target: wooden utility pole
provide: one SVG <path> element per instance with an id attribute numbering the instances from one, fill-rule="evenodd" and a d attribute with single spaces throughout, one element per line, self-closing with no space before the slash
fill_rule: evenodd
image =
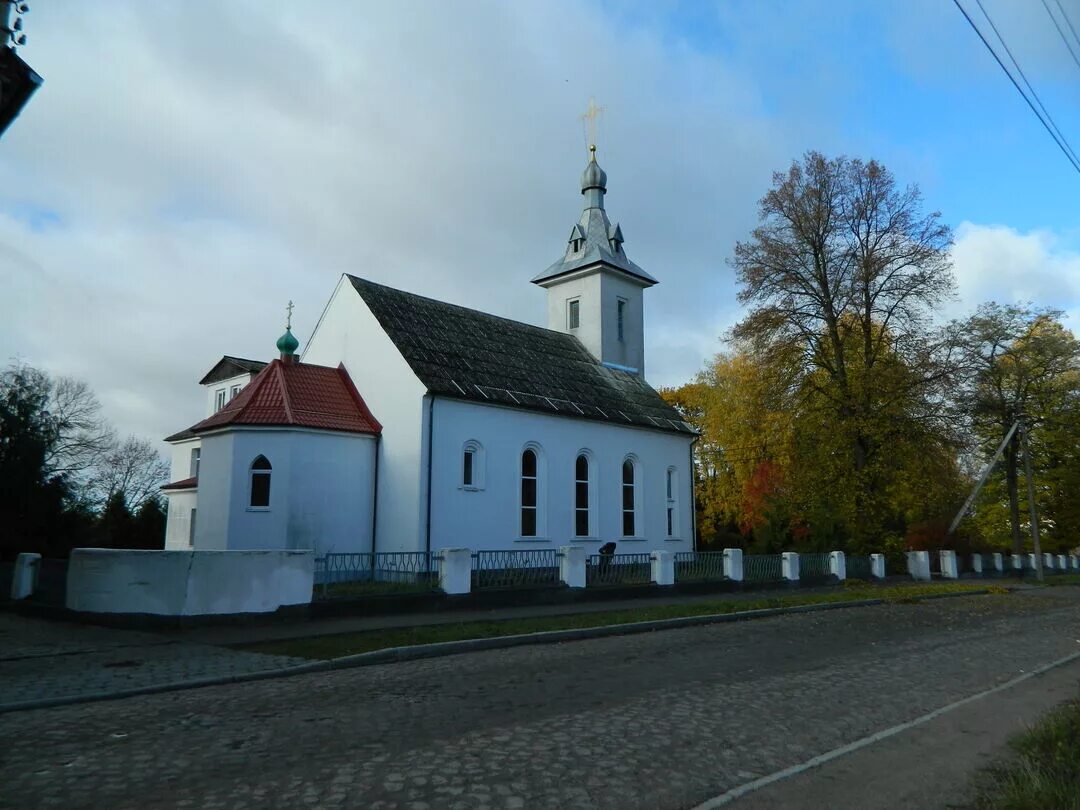
<path id="1" fill-rule="evenodd" d="M 1025 422 L 1019 419 L 1022 449 L 1027 487 L 1029 507 L 1031 532 L 1035 562 L 1036 577 L 1041 583 L 1044 579 L 1043 560 L 1041 549 L 1038 522 L 1038 516 L 1031 462 L 1027 428 Z"/>

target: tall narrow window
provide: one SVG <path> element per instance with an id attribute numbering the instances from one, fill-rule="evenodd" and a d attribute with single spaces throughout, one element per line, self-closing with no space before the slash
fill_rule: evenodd
<path id="1" fill-rule="evenodd" d="M 626 304 L 627 302 L 623 299 L 618 299 L 617 304 L 617 336 L 619 341 L 624 341 L 624 325 Z"/>
<path id="2" fill-rule="evenodd" d="M 538 474 L 537 454 L 533 449 L 527 449 L 522 452 L 521 463 L 521 507 L 520 524 L 522 537 L 535 537 L 537 533 Z"/>
<path id="3" fill-rule="evenodd" d="M 578 299 L 568 301 L 567 315 L 568 329 L 575 329 L 579 328 L 580 322 L 580 303 Z"/>
<path id="4" fill-rule="evenodd" d="M 635 537 L 636 520 L 635 497 L 635 465 L 631 459 L 626 459 L 623 464 L 622 473 L 622 497 L 623 537 Z"/>
<path id="5" fill-rule="evenodd" d="M 250 495 L 249 506 L 255 508 L 268 508 L 270 504 L 271 464 L 264 456 L 260 455 L 252 462 L 251 469 Z"/>
<path id="6" fill-rule="evenodd" d="M 577 457 L 575 467 L 575 537 L 589 537 L 590 531 L 589 490 L 590 486 L 589 473 L 589 460 L 586 455 L 582 454 Z"/>
<path id="7" fill-rule="evenodd" d="M 475 451 L 470 448 L 466 448 L 463 453 L 463 465 L 462 480 L 463 486 L 470 487 L 474 485 L 474 469 Z"/>
<path id="8" fill-rule="evenodd" d="M 670 467 L 666 472 L 666 524 L 668 537 L 675 537 L 677 532 L 677 520 L 676 497 L 677 491 L 676 470 Z"/>
<path id="9" fill-rule="evenodd" d="M 189 545 L 194 548 L 194 543 L 196 527 L 197 509 L 193 507 L 190 511 L 189 536 Z"/>
<path id="10" fill-rule="evenodd" d="M 189 477 L 194 478 L 198 478 L 201 453 L 201 448 L 192 448 L 190 454 L 190 460 Z"/>
<path id="11" fill-rule="evenodd" d="M 219 410 L 225 406 L 226 400 L 226 389 L 222 388 L 224 389 L 220 389 L 216 392 L 215 403 L 216 405 L 215 410 Z"/>
<path id="12" fill-rule="evenodd" d="M 483 447 L 478 441 L 470 439 L 463 444 L 462 449 L 460 473 L 460 488 L 472 491 L 483 489 L 485 485 L 484 476 L 484 452 Z"/>

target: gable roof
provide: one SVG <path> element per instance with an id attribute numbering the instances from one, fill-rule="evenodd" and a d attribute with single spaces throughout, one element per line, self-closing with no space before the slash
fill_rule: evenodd
<path id="1" fill-rule="evenodd" d="M 354 433 L 381 434 L 381 425 L 371 413 L 343 367 L 333 368 L 276 359 L 268 365 L 233 399 L 217 412 L 176 436 L 182 436 L 187 433 L 198 435 L 229 426 L 272 426 L 303 427 Z"/>
<path id="2" fill-rule="evenodd" d="M 229 356 L 223 356 L 204 376 L 199 382 L 200 385 L 206 385 L 246 373 L 257 374 L 267 366 L 266 362 Z"/>
<path id="3" fill-rule="evenodd" d="M 418 378 L 432 394 L 474 401 L 688 434 L 695 432 L 640 376 L 601 365 L 573 336 L 404 292 L 349 275 L 351 283 Z"/>

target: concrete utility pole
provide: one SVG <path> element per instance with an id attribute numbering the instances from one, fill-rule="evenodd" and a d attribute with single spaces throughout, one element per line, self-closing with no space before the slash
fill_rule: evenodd
<path id="1" fill-rule="evenodd" d="M 1031 532 L 1035 562 L 1035 568 L 1038 581 L 1044 581 L 1043 558 L 1041 550 L 1038 522 L 1038 516 L 1032 472 L 1027 430 L 1023 419 L 1019 420 L 1026 481 L 1028 494 Z"/>
<path id="2" fill-rule="evenodd" d="M 975 486 L 965 502 L 954 518 L 947 533 L 951 536 L 971 506 L 1006 447 L 1020 424 L 1019 419 L 1011 426 L 997 450 L 985 466 Z"/>

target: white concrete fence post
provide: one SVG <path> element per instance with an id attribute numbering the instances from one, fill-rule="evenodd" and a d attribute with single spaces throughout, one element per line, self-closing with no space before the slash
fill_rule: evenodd
<path id="1" fill-rule="evenodd" d="M 958 579 L 959 575 L 956 554 L 954 550 L 940 550 L 940 566 L 942 577 L 948 579 Z"/>
<path id="2" fill-rule="evenodd" d="M 560 581 L 565 585 L 571 588 L 586 588 L 586 563 L 587 557 L 585 548 L 581 546 L 564 546 L 559 548 L 559 561 Z"/>
<path id="3" fill-rule="evenodd" d="M 983 573 L 983 559 L 981 553 L 973 553 L 971 556 L 971 561 L 972 571 L 976 574 L 981 576 Z"/>
<path id="4" fill-rule="evenodd" d="M 782 578 L 790 583 L 799 581 L 799 557 L 798 553 L 792 552 L 782 552 L 781 559 Z"/>
<path id="5" fill-rule="evenodd" d="M 723 551 L 723 564 L 724 576 L 729 580 L 735 582 L 742 582 L 744 578 L 743 555 L 742 549 L 734 548 L 725 548 Z"/>
<path id="6" fill-rule="evenodd" d="M 1067 556 L 1063 554 L 1059 554 L 1056 558 L 1056 563 L 1055 567 L 1059 570 L 1064 571 L 1068 569 L 1068 561 Z"/>
<path id="7" fill-rule="evenodd" d="M 472 554 L 470 549 L 464 548 L 445 548 L 440 550 L 439 581 L 440 590 L 447 594 L 467 594 L 471 592 L 472 576 Z"/>
<path id="8" fill-rule="evenodd" d="M 651 566 L 652 582 L 657 585 L 674 585 L 675 581 L 674 562 L 674 553 L 664 550 L 656 550 L 651 552 Z"/>
<path id="9" fill-rule="evenodd" d="M 1073 555 L 1070 557 L 1071 565 L 1072 570 L 1080 570 L 1080 555 Z"/>
<path id="10" fill-rule="evenodd" d="M 30 597 L 36 589 L 41 561 L 41 555 L 37 553 L 19 553 L 16 558 L 12 579 L 10 596 L 12 600 L 19 600 Z"/>
<path id="11" fill-rule="evenodd" d="M 886 558 L 884 554 L 877 553 L 870 555 L 871 567 L 871 576 L 877 579 L 885 579 L 886 575 Z"/>
<path id="12" fill-rule="evenodd" d="M 1000 574 L 1004 572 L 1004 555 L 999 552 L 992 555 L 994 571 Z"/>
<path id="13" fill-rule="evenodd" d="M 1013 572 L 1022 572 L 1024 565 L 1024 557 L 1020 554 L 1012 554 L 1010 555 Z"/>
<path id="14" fill-rule="evenodd" d="M 912 578 L 917 581 L 927 581 L 931 580 L 930 564 L 928 551 L 908 551 L 907 558 L 908 571 Z"/>
<path id="15" fill-rule="evenodd" d="M 846 560 L 845 553 L 841 551 L 830 552 L 829 562 L 830 574 L 837 577 L 838 580 L 842 581 L 846 579 Z"/>
<path id="16" fill-rule="evenodd" d="M 1056 567 L 1056 559 L 1054 554 L 1048 553 L 1043 553 L 1043 560 L 1044 568 L 1048 570 L 1054 570 Z"/>
<path id="17" fill-rule="evenodd" d="M 1029 553 L 1025 556 L 1027 557 L 1026 563 L 1029 570 L 1034 571 L 1038 569 L 1037 557 L 1035 553 Z"/>

